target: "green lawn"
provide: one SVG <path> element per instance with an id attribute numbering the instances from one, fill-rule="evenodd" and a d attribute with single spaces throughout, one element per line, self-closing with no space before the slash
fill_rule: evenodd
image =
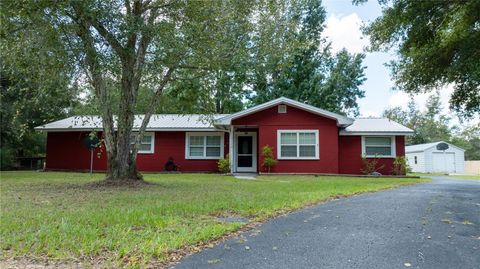
<path id="1" fill-rule="evenodd" d="M 449 177 L 461 179 L 474 180 L 480 180 L 480 175 L 449 175 Z"/>
<path id="2" fill-rule="evenodd" d="M 408 176 L 426 176 L 424 177 L 433 176 L 443 176 L 453 178 L 463 179 L 474 180 L 480 180 L 480 175 L 450 175 L 442 173 L 409 173 Z"/>
<path id="3" fill-rule="evenodd" d="M 408 173 L 408 176 L 448 176 L 447 174 L 443 173 L 425 173 L 415 172 L 411 172 L 413 173 Z"/>
<path id="4" fill-rule="evenodd" d="M 252 218 L 259 221 L 272 217 L 282 212 L 325 200 L 331 197 L 372 191 L 425 181 L 425 179 L 373 178 L 295 176 L 263 176 L 255 180 L 241 180 L 214 174 L 145 174 L 146 180 L 156 184 L 137 188 L 125 187 L 109 187 L 93 188 L 91 183 L 102 179 L 102 174 L 91 175 L 79 173 L 1 172 L 1 209 L 0 244 L 2 251 L 2 259 L 17 256 L 58 260 L 75 261 L 101 258 L 102 262 L 115 266 L 140 266 L 146 263 L 166 261 L 172 251 L 216 238 L 238 229 L 245 224 L 220 222 L 215 216 L 232 214 Z"/>

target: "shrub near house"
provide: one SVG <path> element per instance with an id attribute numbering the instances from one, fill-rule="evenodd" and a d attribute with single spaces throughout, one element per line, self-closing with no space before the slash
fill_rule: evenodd
<path id="1" fill-rule="evenodd" d="M 165 164 L 171 157 L 182 171 L 195 172 L 207 172 L 218 171 L 217 161 L 229 155 L 230 172 L 261 172 L 266 159 L 261 150 L 268 144 L 272 149 L 273 158 L 277 161 L 273 173 L 307 173 L 362 174 L 362 157 L 378 159 L 379 172 L 383 174 L 392 174 L 394 166 L 394 159 L 405 155 L 405 136 L 412 134 L 412 130 L 388 119 L 368 118 L 353 119 L 283 97 L 230 115 L 180 115 L 170 114 L 154 115 L 150 121 L 146 133 L 141 142 L 137 164 L 141 171 L 162 171 Z M 102 124 L 99 117 L 71 117 L 66 119 L 40 126 L 35 129 L 48 132 L 46 168 L 50 170 L 88 170 L 90 163 L 90 151 L 82 146 L 82 140 L 93 130 L 101 131 Z M 103 154 L 94 160 L 94 170 L 106 170 L 106 158 Z M 135 129 L 139 126 L 143 116 L 138 114 L 135 119 Z"/>

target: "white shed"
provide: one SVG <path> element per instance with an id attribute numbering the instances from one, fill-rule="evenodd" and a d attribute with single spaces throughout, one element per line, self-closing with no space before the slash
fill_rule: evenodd
<path id="1" fill-rule="evenodd" d="M 432 173 L 464 173 L 464 154 L 465 150 L 451 144 L 441 141 L 432 143 L 413 145 L 405 147 L 405 154 L 409 165 L 412 169 L 413 172 Z M 448 145 L 447 150 L 439 150 L 437 146 L 442 143 Z"/>

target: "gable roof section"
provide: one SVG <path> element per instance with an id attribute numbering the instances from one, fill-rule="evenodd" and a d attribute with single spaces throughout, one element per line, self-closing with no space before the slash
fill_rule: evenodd
<path id="1" fill-rule="evenodd" d="M 216 130 L 212 124 L 213 120 L 226 116 L 225 114 L 204 115 L 198 114 L 153 114 L 147 127 L 147 131 L 175 131 L 179 130 L 184 131 L 192 130 L 197 131 L 211 131 Z M 85 131 L 98 130 L 102 129 L 102 121 L 100 116 L 73 116 L 68 118 L 57 121 L 40 126 L 34 128 L 37 130 L 50 131 Z M 144 115 L 136 115 L 134 122 L 134 130 L 138 130 L 143 120 Z"/>
<path id="2" fill-rule="evenodd" d="M 300 102 L 284 97 L 280 97 L 271 101 L 258 105 L 236 113 L 234 113 L 218 119 L 215 121 L 215 125 L 231 125 L 232 120 L 246 116 L 272 107 L 277 105 L 284 104 L 315 114 L 328 118 L 336 120 L 338 126 L 347 126 L 352 124 L 354 120 L 342 115 L 324 110 L 304 103 Z"/>
<path id="3" fill-rule="evenodd" d="M 429 149 L 436 146 L 437 144 L 441 143 L 445 143 L 449 145 L 449 147 L 453 147 L 458 149 L 462 151 L 466 151 L 465 150 L 454 145 L 443 141 L 439 141 L 437 142 L 436 142 L 421 144 L 407 146 L 405 147 L 405 151 L 406 153 L 413 152 L 421 152 Z"/>
<path id="4" fill-rule="evenodd" d="M 340 135 L 409 135 L 413 134 L 413 130 L 410 129 L 394 121 L 384 118 L 359 118 L 354 120 L 353 124 L 340 131 Z"/>

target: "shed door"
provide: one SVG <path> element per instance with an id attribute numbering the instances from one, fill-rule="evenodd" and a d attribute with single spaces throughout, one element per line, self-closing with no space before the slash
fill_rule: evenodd
<path id="1" fill-rule="evenodd" d="M 453 152 L 433 152 L 432 160 L 433 164 L 433 172 L 450 173 L 454 173 L 456 172 L 455 167 L 455 153 Z"/>

